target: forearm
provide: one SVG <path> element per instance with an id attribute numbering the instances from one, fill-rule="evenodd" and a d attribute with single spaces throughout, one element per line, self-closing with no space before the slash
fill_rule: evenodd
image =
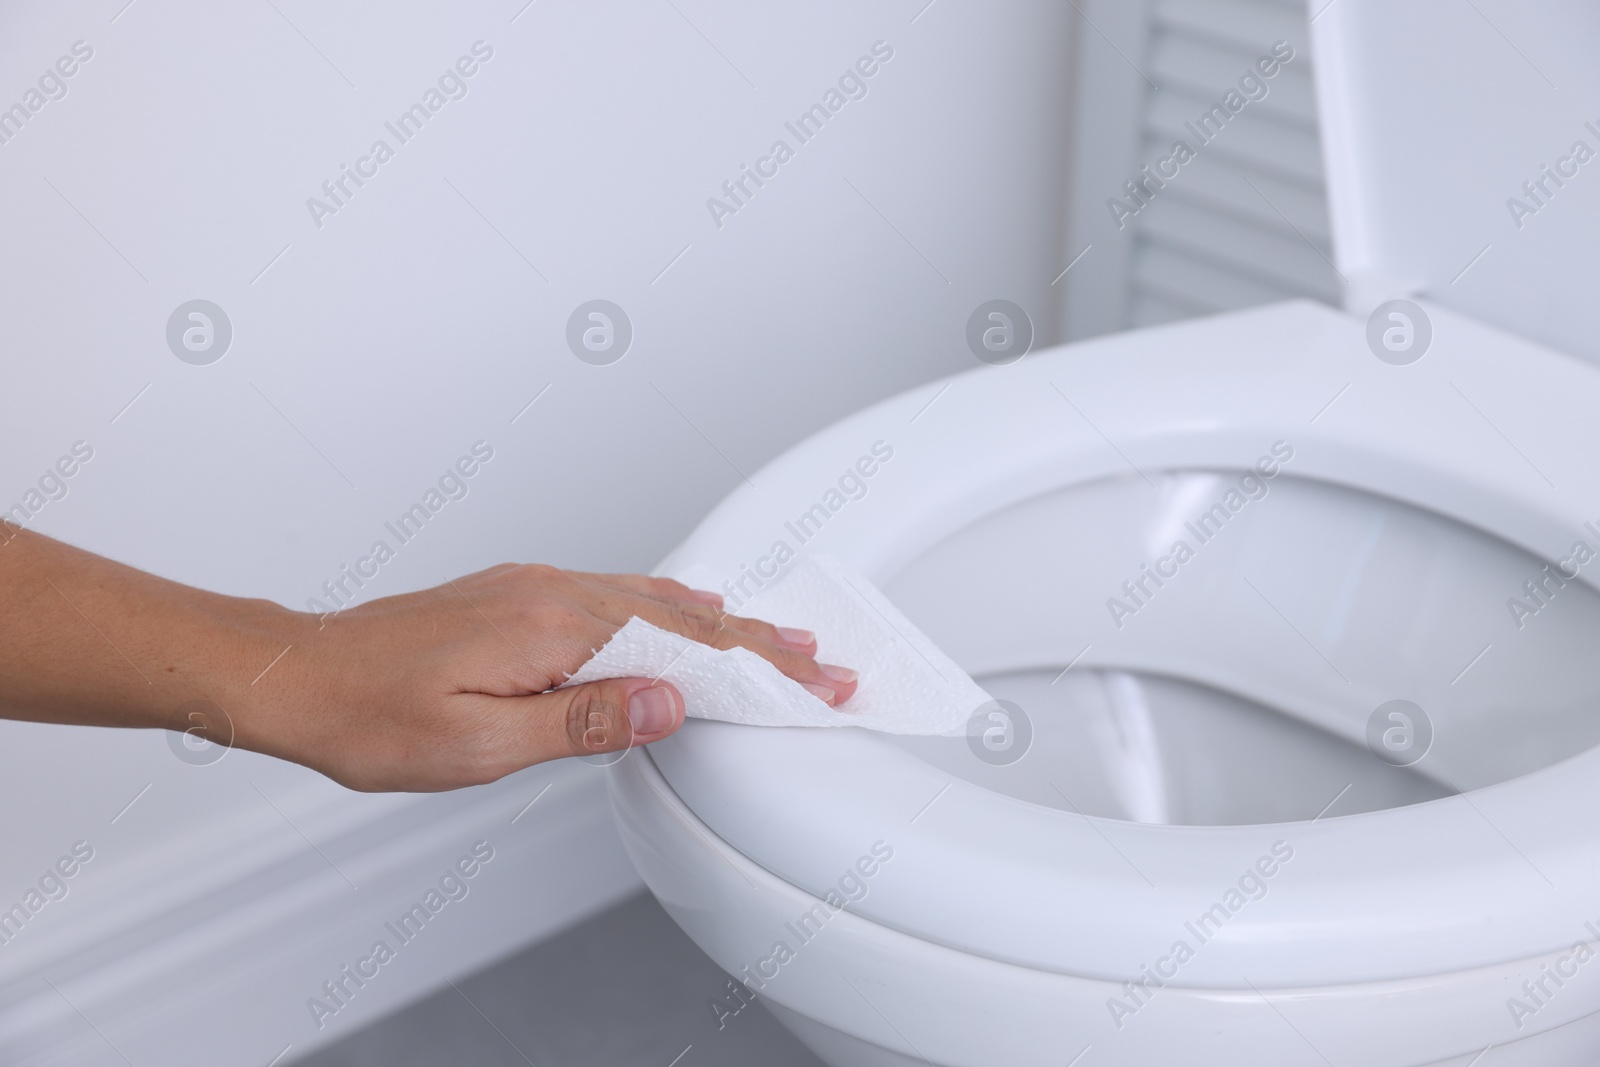
<path id="1" fill-rule="evenodd" d="M 269 603 L 209 593 L 154 576 L 30 532 L 3 525 L 0 534 L 0 716 L 48 722 L 133 727 L 195 728 L 199 721 L 186 716 L 201 701 L 208 701 L 232 715 L 256 697 L 252 681 L 281 653 L 308 618 Z"/>

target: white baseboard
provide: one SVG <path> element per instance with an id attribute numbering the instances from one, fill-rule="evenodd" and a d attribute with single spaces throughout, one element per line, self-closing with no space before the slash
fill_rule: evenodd
<path id="1" fill-rule="evenodd" d="M 601 770 L 573 760 L 523 772 L 493 786 L 450 794 L 397 797 L 391 804 L 313 814 L 322 825 L 339 827 L 313 847 L 281 825 L 268 832 L 196 838 L 145 868 L 95 871 L 100 878 L 123 879 L 118 907 L 54 917 L 52 927 L 9 944 L 0 978 L 0 1062 L 17 1067 L 178 1067 L 227 1064 L 283 1065 L 471 972 L 609 905 L 642 888 L 615 835 Z M 481 840 L 494 854 L 473 876 L 448 886 L 454 896 L 403 942 L 390 927 Z M 345 977 L 343 997 L 328 997 L 322 986 L 369 955 L 379 939 L 389 944 L 395 957 L 358 986 Z M 317 1018 L 308 1003 L 314 996 L 337 1010 Z"/>

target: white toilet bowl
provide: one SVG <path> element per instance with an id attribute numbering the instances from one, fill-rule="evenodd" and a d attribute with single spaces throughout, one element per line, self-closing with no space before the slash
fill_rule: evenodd
<path id="1" fill-rule="evenodd" d="M 646 882 L 687 934 L 749 988 L 719 991 L 707 1008 L 734 1027 L 741 998 L 757 997 L 829 1064 L 1252 1065 L 1594 1064 L 1600 1047 L 1600 713 L 1600 566 L 1574 545 L 1600 551 L 1600 370 L 1432 305 L 1429 356 L 1405 367 L 1375 358 L 1360 319 L 1310 303 L 1293 303 L 1064 347 L 920 388 L 845 419 L 781 456 L 723 502 L 663 566 L 709 565 L 756 616 L 776 547 L 837 555 L 868 575 L 951 656 L 1016 708 L 996 747 L 960 739 L 898 739 L 856 730 L 778 730 L 696 721 L 611 769 L 612 797 L 626 845 Z"/>

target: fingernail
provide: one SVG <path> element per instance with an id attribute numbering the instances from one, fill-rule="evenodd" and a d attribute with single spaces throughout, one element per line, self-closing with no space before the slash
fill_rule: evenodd
<path id="1" fill-rule="evenodd" d="M 823 674 L 831 680 L 843 684 L 849 684 L 855 682 L 859 677 L 859 673 L 854 670 L 839 666 L 818 663 L 819 668 Z"/>
<path id="2" fill-rule="evenodd" d="M 634 692 L 629 699 L 628 708 L 629 719 L 635 736 L 649 736 L 663 733 L 671 729 L 676 719 L 676 700 L 672 691 L 664 686 L 650 686 Z"/>
<path id="3" fill-rule="evenodd" d="M 814 644 L 816 640 L 815 633 L 804 629 L 777 627 L 778 637 L 785 643 L 797 647 L 808 647 Z"/>
<path id="4" fill-rule="evenodd" d="M 814 684 L 802 683 L 803 687 L 809 692 L 831 706 L 836 697 L 835 691 L 830 688 Z"/>
<path id="5" fill-rule="evenodd" d="M 695 589 L 690 589 L 689 592 L 694 598 L 715 607 L 721 607 L 724 602 L 723 596 L 717 593 L 710 591 Z"/>

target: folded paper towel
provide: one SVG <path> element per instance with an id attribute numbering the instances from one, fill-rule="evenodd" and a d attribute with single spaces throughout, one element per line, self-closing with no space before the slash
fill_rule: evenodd
<path id="1" fill-rule="evenodd" d="M 869 582 L 829 557 L 803 557 L 740 609 L 742 613 L 783 625 L 809 629 L 818 634 L 820 660 L 854 668 L 862 675 L 855 695 L 834 710 L 753 652 L 740 648 L 722 651 L 659 628 L 635 616 L 564 684 L 569 686 L 618 676 L 666 679 L 684 695 L 688 716 L 763 726 L 858 726 L 890 733 L 954 735 L 963 733 L 971 715 L 993 699 L 924 635 Z M 676 576 L 696 585 L 694 568 Z"/>

